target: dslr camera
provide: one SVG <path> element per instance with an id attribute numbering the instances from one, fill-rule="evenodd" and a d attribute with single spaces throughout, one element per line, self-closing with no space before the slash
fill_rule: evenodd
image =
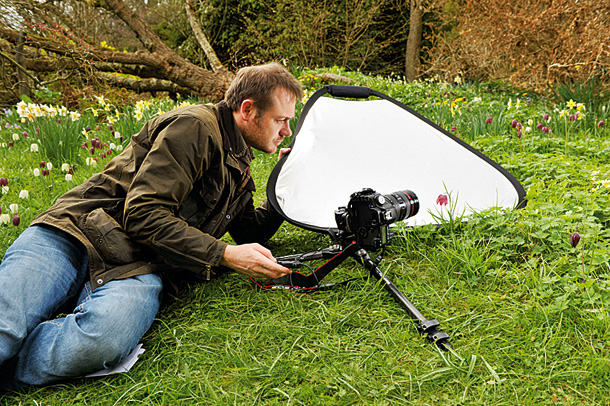
<path id="1" fill-rule="evenodd" d="M 403 220 L 417 214 L 419 209 L 419 201 L 415 193 L 409 190 L 398 191 L 385 195 L 379 194 L 370 188 L 366 188 L 361 191 L 352 194 L 347 206 L 339 207 L 335 212 L 335 219 L 339 229 L 355 237 L 357 243 L 363 248 L 369 250 L 376 250 L 384 247 L 390 243 L 392 237 L 388 226 L 395 222 Z"/>

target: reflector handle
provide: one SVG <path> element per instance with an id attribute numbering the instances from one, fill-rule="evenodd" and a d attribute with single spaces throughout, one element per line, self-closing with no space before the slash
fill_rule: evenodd
<path id="1" fill-rule="evenodd" d="M 326 86 L 328 93 L 335 97 L 356 98 L 368 98 L 372 94 L 372 90 L 366 87 L 358 86 L 332 85 L 328 85 L 330 86 Z"/>

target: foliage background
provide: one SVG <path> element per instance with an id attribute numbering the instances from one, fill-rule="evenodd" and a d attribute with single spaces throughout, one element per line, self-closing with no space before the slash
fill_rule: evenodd
<path id="1" fill-rule="evenodd" d="M 610 26 L 610 4 L 591 0 L 572 1 L 568 0 L 460 0 L 446 2 L 440 17 L 447 28 L 444 34 L 436 37 L 436 47 L 429 68 L 431 74 L 438 74 L 447 80 L 459 75 L 473 81 L 504 80 L 520 87 L 547 90 L 559 84 L 574 82 L 586 82 L 593 77 L 607 84 L 610 73 L 610 43 L 606 34 Z"/>
<path id="2" fill-rule="evenodd" d="M 423 10 L 423 29 L 418 78 L 486 82 L 516 86 L 555 96 L 563 91 L 573 91 L 584 84 L 597 97 L 607 97 L 610 63 L 610 44 L 606 36 L 610 29 L 610 3 L 591 0 L 572 1 L 566 0 L 417 0 Z M 310 1 L 306 0 L 193 0 L 198 20 L 221 61 L 232 71 L 242 66 L 276 60 L 294 68 L 337 68 L 368 73 L 404 76 L 411 1 L 399 0 Z M 87 51 L 92 49 L 137 52 L 144 47 L 122 20 L 106 10 L 75 0 L 48 3 L 71 17 L 36 23 L 36 15 L 26 12 L 33 7 L 31 0 L 0 0 L 0 10 L 17 9 L 34 21 L 27 29 L 33 34 L 52 41 L 66 41 L 67 29 L 78 30 L 93 48 L 79 47 L 76 36 L 73 58 L 87 65 Z M 199 66 L 207 66 L 207 60 L 189 26 L 183 2 L 176 0 L 158 0 L 145 2 L 127 0 L 128 5 L 176 52 Z M 103 80 L 55 69 L 44 74 L 41 79 L 54 91 L 79 93 L 88 88 L 103 85 Z M 14 86 L 15 67 L 6 58 L 0 58 L 0 99 L 12 97 L 6 90 Z M 0 39 L 0 48 L 10 49 Z"/>
<path id="3" fill-rule="evenodd" d="M 610 5 L 606 2 L 587 0 L 576 2 L 568 0 L 437 0 L 422 3 L 425 13 L 420 78 L 438 77 L 450 81 L 457 77 L 476 82 L 500 81 L 524 88 L 548 91 L 561 84 L 569 86 L 596 78 L 600 84 L 607 84 L 610 71 L 610 43 L 606 34 L 610 29 Z M 392 0 L 371 0 L 320 2 L 275 0 L 262 2 L 250 0 L 212 0 L 199 3 L 200 18 L 217 50 L 232 67 L 271 60 L 285 60 L 289 65 L 313 68 L 334 66 L 376 74 L 403 74 L 410 9 L 408 1 Z M 196 44 L 185 37 L 189 49 L 197 49 Z M 169 17 L 162 20 L 169 24 Z"/>

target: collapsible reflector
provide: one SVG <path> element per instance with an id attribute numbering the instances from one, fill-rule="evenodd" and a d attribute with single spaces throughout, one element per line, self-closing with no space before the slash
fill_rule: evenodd
<path id="1" fill-rule="evenodd" d="M 467 144 L 403 104 L 383 94 L 364 87 L 340 86 L 327 86 L 314 94 L 305 105 L 300 117 L 291 146 L 292 152 L 280 160 L 274 169 L 268 183 L 267 192 L 270 203 L 291 223 L 308 230 L 324 232 L 337 228 L 334 213 L 337 208 L 348 204 L 351 194 L 366 188 L 371 188 L 382 194 L 408 189 L 418 195 L 420 207 L 418 214 L 404 221 L 410 225 L 437 223 L 447 218 L 450 210 L 454 216 L 467 216 L 472 213 L 495 207 L 511 209 L 525 205 L 525 191 L 519 182 L 501 166 Z M 448 205 L 443 204 L 441 195 L 448 196 Z M 365 100 L 372 95 L 379 99 Z M 335 97 L 321 97 L 327 94 Z"/>

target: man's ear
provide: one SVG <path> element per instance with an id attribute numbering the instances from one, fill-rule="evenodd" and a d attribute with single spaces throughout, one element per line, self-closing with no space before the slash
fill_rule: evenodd
<path id="1" fill-rule="evenodd" d="M 248 121 L 256 115 L 256 108 L 254 107 L 254 103 L 252 99 L 246 99 L 244 100 L 243 100 L 240 106 L 240 110 L 239 112 L 242 120 L 244 121 Z"/>

